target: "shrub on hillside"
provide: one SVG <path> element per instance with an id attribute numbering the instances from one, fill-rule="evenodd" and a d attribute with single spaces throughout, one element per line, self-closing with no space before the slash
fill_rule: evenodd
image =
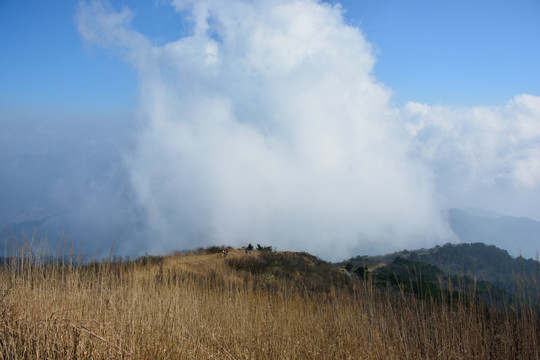
<path id="1" fill-rule="evenodd" d="M 197 253 L 202 254 L 217 254 L 221 253 L 223 249 L 231 249 L 231 247 L 212 245 L 205 248 L 199 248 L 197 249 Z"/>
<path id="2" fill-rule="evenodd" d="M 138 264 L 143 266 L 152 265 L 160 265 L 162 264 L 164 260 L 164 256 L 151 255 L 147 254 L 144 256 L 140 257 L 135 260 L 136 264 Z"/>
<path id="3" fill-rule="evenodd" d="M 262 246 L 259 244 L 257 244 L 257 248 L 256 249 L 261 252 L 271 252 L 273 251 L 272 246 Z"/>
<path id="4" fill-rule="evenodd" d="M 246 256 L 226 259 L 226 264 L 236 270 L 241 270 L 246 271 L 254 275 L 263 276 L 269 279 L 274 279 L 278 280 L 283 279 L 292 284 L 299 285 L 304 289 L 311 290 L 328 290 L 334 286 L 342 287 L 349 282 L 347 277 L 341 273 L 339 268 L 305 252 L 298 253 L 286 252 L 263 252 L 258 256 Z"/>

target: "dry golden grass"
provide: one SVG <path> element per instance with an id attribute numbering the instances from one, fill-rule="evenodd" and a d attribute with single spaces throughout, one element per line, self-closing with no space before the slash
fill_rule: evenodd
<path id="1" fill-rule="evenodd" d="M 368 282 L 353 280 L 348 288 L 331 287 L 329 291 L 313 291 L 299 288 L 298 285 L 234 270 L 217 254 L 185 254 L 127 262 L 100 262 L 84 266 L 58 262 L 51 265 L 33 262 L 28 255 L 16 254 L 0 271 L 0 359 L 518 359 L 538 359 L 540 355 L 540 326 L 538 310 L 525 304 L 501 313 L 487 310 L 478 304 L 465 301 L 452 304 L 421 301 L 405 295 L 376 289 Z M 237 249 L 228 256 L 241 258 L 247 255 Z"/>

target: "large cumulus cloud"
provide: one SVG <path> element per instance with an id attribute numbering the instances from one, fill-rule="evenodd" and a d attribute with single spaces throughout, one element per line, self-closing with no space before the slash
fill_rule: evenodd
<path id="1" fill-rule="evenodd" d="M 173 1 L 172 6 L 192 26 L 190 34 L 160 45 L 131 28 L 132 13 L 127 9 L 117 10 L 102 2 L 81 3 L 77 18 L 79 30 L 87 42 L 117 52 L 137 69 L 140 80 L 140 127 L 136 149 L 125 157 L 137 202 L 144 210 L 146 226 L 153 240 L 141 245 L 149 250 L 188 248 L 215 243 L 238 245 L 261 242 L 285 249 L 309 250 L 330 260 L 350 256 L 352 251 L 375 252 L 426 245 L 453 239 L 439 213 L 448 188 L 462 190 L 504 178 L 518 187 L 537 188 L 539 183 L 538 162 L 538 97 L 520 95 L 501 108 L 456 109 L 409 103 L 402 110 L 389 106 L 391 91 L 373 77 L 374 56 L 360 29 L 345 24 L 341 7 L 310 0 L 235 1 Z"/>

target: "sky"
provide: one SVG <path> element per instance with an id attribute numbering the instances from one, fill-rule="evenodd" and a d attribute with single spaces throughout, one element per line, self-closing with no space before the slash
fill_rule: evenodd
<path id="1" fill-rule="evenodd" d="M 476 106 L 497 106 L 522 93 L 539 94 L 540 77 L 537 65 L 540 61 L 540 48 L 536 39 L 539 32 L 540 4 L 534 0 L 520 0 L 509 4 L 505 1 L 380 1 L 368 0 L 364 1 L 341 1 L 346 21 L 354 26 L 358 26 L 373 46 L 377 61 L 374 68 L 375 76 L 391 88 L 397 105 L 402 105 L 409 101 L 433 104 Z M 117 112 L 127 112 L 136 105 L 137 98 L 137 74 L 118 58 L 97 49 L 90 51 L 82 41 L 76 27 L 75 19 L 78 3 L 74 1 L 48 3 L 36 0 L 25 1 L 1 0 L 0 5 L 0 38 L 3 55 L 0 59 L 3 71 L 0 86 L 2 105 L 38 108 L 63 112 L 101 109 Z M 164 0 L 112 2 L 118 9 L 126 5 L 134 11 L 133 27 L 159 41 L 173 40 L 187 32 L 186 25 Z"/>
<path id="2" fill-rule="evenodd" d="M 540 3 L 536 1 L 364 1 L 320 2 L 307 0 L 245 1 L 116 1 L 71 1 L 57 2 L 0 0 L 0 158 L 4 167 L 4 203 L 0 210 L 6 220 L 45 216 L 51 228 L 65 227 L 94 251 L 108 250 L 113 237 L 119 251 L 129 254 L 203 246 L 216 243 L 239 245 L 252 241 L 339 258 L 353 252 L 376 252 L 425 246 L 454 239 L 439 210 L 452 207 L 479 207 L 505 214 L 540 219 L 540 48 Z M 20 172 L 8 179 L 9 168 Z M 24 165 L 38 170 L 24 172 Z"/>

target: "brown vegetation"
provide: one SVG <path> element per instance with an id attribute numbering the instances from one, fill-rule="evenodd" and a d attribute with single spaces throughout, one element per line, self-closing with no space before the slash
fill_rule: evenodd
<path id="1" fill-rule="evenodd" d="M 44 264 L 27 250 L 10 256 L 0 270 L 0 359 L 437 359 L 538 359 L 540 355 L 540 325 L 538 310 L 525 304 L 498 313 L 465 299 L 449 303 L 419 300 L 406 294 L 377 289 L 368 279 L 364 281 L 321 262 L 308 254 L 279 253 L 262 261 L 260 252 L 247 255 L 241 250 L 231 250 L 225 260 L 217 253 L 191 252 L 162 257 L 150 256 L 133 261 L 104 261 L 77 266 L 69 262 L 58 260 Z"/>

